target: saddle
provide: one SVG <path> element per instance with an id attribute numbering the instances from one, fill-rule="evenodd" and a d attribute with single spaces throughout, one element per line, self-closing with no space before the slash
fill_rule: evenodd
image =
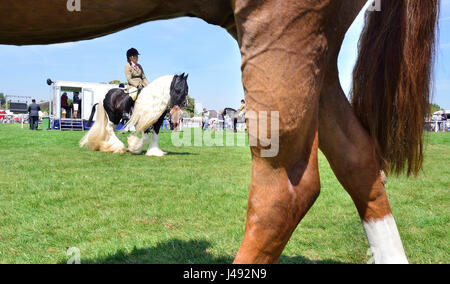
<path id="1" fill-rule="evenodd" d="M 130 96 L 133 100 L 134 101 L 136 101 L 137 97 L 139 93 L 139 89 L 135 87 L 129 87 L 131 88 L 123 89 L 125 93 L 126 94 Z"/>

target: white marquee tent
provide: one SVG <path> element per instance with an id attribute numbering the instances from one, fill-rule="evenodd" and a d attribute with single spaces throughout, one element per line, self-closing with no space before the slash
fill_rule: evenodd
<path id="1" fill-rule="evenodd" d="M 78 92 L 81 100 L 81 119 L 88 120 L 91 112 L 92 106 L 96 103 L 100 102 L 105 96 L 110 89 L 116 88 L 120 87 L 118 85 L 97 83 L 82 82 L 62 81 L 56 81 L 51 85 L 52 89 L 52 107 L 51 111 L 53 116 L 55 120 L 61 119 L 61 97 L 64 92 L 69 94 L 74 92 Z"/>

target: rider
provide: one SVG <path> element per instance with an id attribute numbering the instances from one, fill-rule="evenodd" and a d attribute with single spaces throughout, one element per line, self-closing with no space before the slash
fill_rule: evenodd
<path id="1" fill-rule="evenodd" d="M 239 116 L 245 116 L 246 110 L 246 106 L 245 101 L 243 98 L 241 101 L 241 105 L 239 111 Z"/>
<path id="2" fill-rule="evenodd" d="M 123 120 L 130 120 L 130 111 L 132 106 L 133 106 L 138 94 L 143 88 L 149 84 L 147 79 L 144 73 L 144 71 L 141 65 L 137 63 L 138 61 L 139 52 L 134 48 L 128 50 L 126 55 L 128 63 L 125 67 L 125 74 L 129 84 L 129 88 L 130 94 L 125 100 L 125 103 L 123 115 Z M 139 90 L 136 92 L 132 92 L 130 88 L 134 87 Z"/>

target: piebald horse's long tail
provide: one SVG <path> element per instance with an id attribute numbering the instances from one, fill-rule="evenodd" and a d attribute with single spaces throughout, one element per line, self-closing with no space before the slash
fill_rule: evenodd
<path id="1" fill-rule="evenodd" d="M 90 127 L 92 123 L 93 119 L 94 116 L 96 111 L 96 106 L 100 103 L 97 103 L 93 105 L 91 112 L 91 114 L 87 123 L 87 126 Z"/>
<path id="2" fill-rule="evenodd" d="M 125 145 L 118 139 L 114 132 L 115 127 L 112 122 L 110 122 L 103 106 L 103 104 L 99 103 L 98 107 L 96 119 L 94 124 L 85 136 L 79 141 L 80 147 L 86 146 L 89 150 L 96 151 L 98 150 L 103 152 L 114 153 L 125 153 L 126 149 Z"/>
<path id="3" fill-rule="evenodd" d="M 378 156 L 384 169 L 398 174 L 406 170 L 408 175 L 412 174 L 417 175 L 421 170 L 423 159 L 423 139 L 424 119 L 430 111 L 429 107 L 433 66 L 435 50 L 435 35 L 440 4 L 440 0 L 382 0 L 381 11 L 368 12 L 364 29 L 359 45 L 359 55 L 353 74 L 352 103 L 355 113 L 373 138 L 376 146 Z"/>

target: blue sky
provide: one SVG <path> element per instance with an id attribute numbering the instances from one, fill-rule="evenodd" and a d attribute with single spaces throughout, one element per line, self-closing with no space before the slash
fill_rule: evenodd
<path id="1" fill-rule="evenodd" d="M 222 28 L 208 24 L 201 20 L 193 18 L 180 18 L 171 20 L 150 22 L 107 36 L 93 40 L 44 46 L 25 46 L 21 47 L 0 45 L 0 61 L 4 63 L 0 68 L 0 91 L 8 95 L 30 96 L 40 100 L 50 98 L 50 89 L 46 84 L 45 79 L 92 82 L 107 82 L 115 79 L 125 81 L 123 69 L 126 63 L 125 52 L 130 47 L 135 47 L 141 52 L 140 63 L 144 68 L 147 76 L 151 80 L 163 75 L 185 72 L 189 73 L 190 94 L 207 109 L 220 109 L 226 107 L 238 107 L 244 95 L 241 79 L 240 65 L 241 59 L 237 42 Z M 440 26 L 440 37 L 436 70 L 436 81 L 434 102 L 446 109 L 450 109 L 450 0 L 442 0 L 442 6 Z M 363 22 L 362 12 L 348 32 L 342 48 L 339 63 L 341 83 L 347 93 L 350 87 L 352 70 L 356 57 L 356 48 Z"/>

